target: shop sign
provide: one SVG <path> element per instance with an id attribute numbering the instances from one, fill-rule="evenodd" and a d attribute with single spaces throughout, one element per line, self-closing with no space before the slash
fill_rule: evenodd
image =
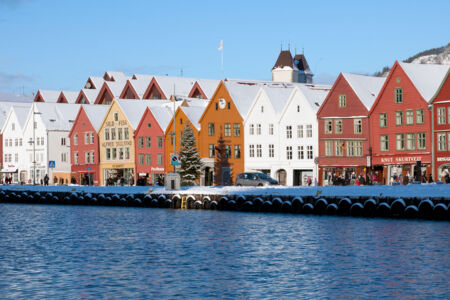
<path id="1" fill-rule="evenodd" d="M 450 161 L 450 157 L 438 157 L 437 160 L 437 162 L 445 162 Z"/>
<path id="2" fill-rule="evenodd" d="M 132 145 L 132 141 L 128 140 L 124 140 L 126 141 L 104 142 L 102 143 L 102 147 L 115 147 L 126 146 L 130 146 Z"/>
<path id="3" fill-rule="evenodd" d="M 113 163 L 112 168 L 122 168 L 125 166 L 122 164 L 114 164 Z"/>
<path id="4" fill-rule="evenodd" d="M 164 172 L 164 168 L 158 167 L 151 167 L 151 171 L 154 172 Z"/>
<path id="5" fill-rule="evenodd" d="M 405 163 L 414 163 L 417 161 L 421 161 L 422 159 L 422 157 L 418 156 L 412 156 L 410 157 L 385 157 L 380 159 L 381 163 L 396 163 L 400 164 Z"/>
<path id="6" fill-rule="evenodd" d="M 371 156 L 366 156 L 366 165 L 367 167 L 371 167 Z"/>

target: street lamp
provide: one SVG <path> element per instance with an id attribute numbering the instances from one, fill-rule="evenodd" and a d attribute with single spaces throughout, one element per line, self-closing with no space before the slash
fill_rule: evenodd
<path id="1" fill-rule="evenodd" d="M 35 105 L 33 105 L 33 140 L 29 142 L 33 144 L 33 184 L 34 185 L 36 185 L 36 153 L 35 132 L 36 126 L 35 119 L 35 115 L 39 115 L 43 113 L 39 112 L 36 112 L 35 109 Z"/>

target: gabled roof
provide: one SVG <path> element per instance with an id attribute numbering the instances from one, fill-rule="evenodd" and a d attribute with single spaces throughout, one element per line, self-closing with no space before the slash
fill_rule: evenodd
<path id="1" fill-rule="evenodd" d="M 165 132 L 173 116 L 173 111 L 166 107 L 158 107 L 152 106 L 154 107 L 149 107 L 150 110 L 163 132 Z"/>
<path id="2" fill-rule="evenodd" d="M 45 103 L 56 103 L 58 99 L 61 92 L 62 91 L 50 90 L 43 90 L 39 89 L 37 95 L 36 93 L 35 101 L 39 95 L 41 96 Z"/>
<path id="3" fill-rule="evenodd" d="M 8 93 L 0 93 L 0 102 L 6 101 L 7 102 L 33 102 L 34 97 L 31 95 L 14 94 Z"/>
<path id="4" fill-rule="evenodd" d="M 190 93 L 191 90 L 195 83 L 196 79 L 190 78 L 179 77 L 165 76 L 154 76 L 156 82 L 163 92 L 167 98 L 174 94 L 178 95 L 182 95 L 187 97 Z"/>
<path id="5" fill-rule="evenodd" d="M 151 78 L 149 77 L 145 77 L 143 78 L 135 79 L 131 79 L 126 82 L 129 83 L 137 94 L 139 98 L 139 99 L 143 99 L 144 94 L 146 91 L 151 81 Z M 125 90 L 125 86 L 126 86 L 125 84 L 124 88 Z"/>
<path id="6" fill-rule="evenodd" d="M 357 96 L 367 109 L 369 111 L 375 101 L 386 79 L 385 77 L 366 76 L 364 75 L 346 73 L 342 73 L 342 75 L 348 83 L 353 90 Z"/>
<path id="7" fill-rule="evenodd" d="M 144 100 L 138 101 L 131 99 L 118 99 L 117 103 L 127 118 L 134 130 L 136 130 L 145 111 L 147 107 L 151 108 L 152 107 L 164 107 L 165 109 L 170 111 L 170 106 L 166 107 L 162 104 L 167 104 L 167 100 L 162 103 L 160 101 L 150 100 Z"/>
<path id="8" fill-rule="evenodd" d="M 58 99 L 61 99 L 61 97 L 64 97 L 69 104 L 74 104 L 77 99 L 79 92 L 69 91 L 61 91 L 60 95 Z"/>
<path id="9" fill-rule="evenodd" d="M 203 92 L 206 96 L 207 100 L 211 98 L 220 82 L 220 80 L 208 79 L 197 79 L 196 81 Z"/>
<path id="10" fill-rule="evenodd" d="M 151 80 L 154 76 L 155 75 L 143 74 L 134 74 L 131 79 L 134 80 L 147 79 L 151 81 Z"/>
<path id="11" fill-rule="evenodd" d="M 439 94 L 447 79 L 450 75 L 450 68 L 449 68 L 441 83 L 439 87 L 436 91 L 432 98 L 429 102 L 431 104 L 433 103 L 435 99 Z"/>
<path id="12" fill-rule="evenodd" d="M 294 83 L 295 87 L 302 92 L 302 93 L 312 109 L 316 112 L 317 112 L 328 94 L 332 87 L 333 86 L 327 85 L 308 84 L 300 83 Z"/>
<path id="13" fill-rule="evenodd" d="M 4 101 L 0 102 L 0 129 L 3 128 L 5 122 L 12 107 L 26 107 L 30 108 L 32 104 L 32 102 L 15 102 Z"/>
<path id="14" fill-rule="evenodd" d="M 82 105 L 83 108 L 89 120 L 96 131 L 98 131 L 109 108 L 109 106 L 99 105 Z"/>
<path id="15" fill-rule="evenodd" d="M 287 67 L 293 69 L 297 69 L 297 65 L 296 67 L 293 63 L 293 59 L 290 50 L 282 50 L 280 53 L 278 58 L 272 69 L 273 70 L 274 69 Z"/>
<path id="16" fill-rule="evenodd" d="M 35 102 L 35 111 L 40 113 L 39 115 L 44 125 L 47 130 L 65 130 L 70 131 L 77 115 L 80 105 L 76 104 L 67 104 L 63 105 L 55 103 L 47 103 Z M 28 118 L 30 118 L 30 114 L 33 114 L 31 109 Z"/>
<path id="17" fill-rule="evenodd" d="M 200 125 L 199 121 L 205 109 L 205 107 L 185 107 L 181 106 L 180 108 L 188 118 L 192 124 L 198 130 L 200 130 L 201 125 Z"/>
<path id="18" fill-rule="evenodd" d="M 28 115 L 30 111 L 31 107 L 31 102 L 29 105 L 21 106 L 14 106 L 10 109 L 14 110 L 14 112 L 16 116 L 19 123 L 20 128 L 23 129 L 24 126 Z"/>
<path id="19" fill-rule="evenodd" d="M 105 81 L 103 77 L 89 77 L 87 82 L 86 83 L 84 88 L 87 89 L 100 89 L 103 84 L 104 80 Z M 93 84 L 90 84 L 91 83 Z"/>
<path id="20" fill-rule="evenodd" d="M 233 81 L 225 81 L 224 84 L 229 94 L 237 108 L 242 118 L 245 118 L 260 87 L 260 85 L 256 84 L 246 84 L 245 82 Z"/>
<path id="21" fill-rule="evenodd" d="M 430 101 L 438 89 L 449 69 L 450 65 L 423 64 L 416 64 L 399 62 L 399 64 L 404 71 L 417 89 L 426 102 Z"/>
<path id="22" fill-rule="evenodd" d="M 279 115 L 282 113 L 283 109 L 288 101 L 295 87 L 291 86 L 281 86 L 277 88 L 273 88 L 263 87 L 261 89 L 263 93 L 265 93 L 271 104 L 276 114 Z"/>
<path id="23" fill-rule="evenodd" d="M 78 102 L 82 95 L 84 95 L 89 103 L 87 104 L 94 104 L 97 97 L 99 93 L 100 89 L 82 89 L 77 99 Z"/>
<path id="24" fill-rule="evenodd" d="M 106 71 L 103 78 L 108 81 L 115 81 L 113 82 L 125 81 L 130 78 L 123 73 L 124 72 L 110 71 Z"/>

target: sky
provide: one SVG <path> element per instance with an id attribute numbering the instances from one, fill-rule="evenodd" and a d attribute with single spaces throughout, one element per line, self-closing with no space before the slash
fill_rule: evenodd
<path id="1" fill-rule="evenodd" d="M 403 60 L 421 51 L 447 45 L 450 41 L 450 0 L 418 1 L 413 0 L 341 1 L 252 1 L 200 1 L 74 0 L 0 0 L 0 92 L 30 94 L 40 89 L 67 90 L 78 91 L 83 87 L 89 76 L 103 76 L 105 71 L 121 71 L 127 74 L 148 74 L 221 79 L 225 77 L 262 80 L 271 80 L 271 70 L 281 49 L 304 54 L 315 76 L 315 82 L 331 84 L 340 72 L 371 74 L 393 64 L 397 60 Z M 221 53 L 217 48 L 223 39 L 223 74 L 221 70 Z"/>

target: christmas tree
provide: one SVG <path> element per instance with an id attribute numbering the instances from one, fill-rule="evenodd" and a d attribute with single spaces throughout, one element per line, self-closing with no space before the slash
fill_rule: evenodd
<path id="1" fill-rule="evenodd" d="M 196 181 L 200 175 L 201 169 L 203 165 L 200 159 L 193 130 L 191 128 L 187 123 L 182 130 L 181 137 L 181 147 L 179 153 L 181 164 L 179 172 L 181 179 L 181 185 L 195 185 Z"/>

